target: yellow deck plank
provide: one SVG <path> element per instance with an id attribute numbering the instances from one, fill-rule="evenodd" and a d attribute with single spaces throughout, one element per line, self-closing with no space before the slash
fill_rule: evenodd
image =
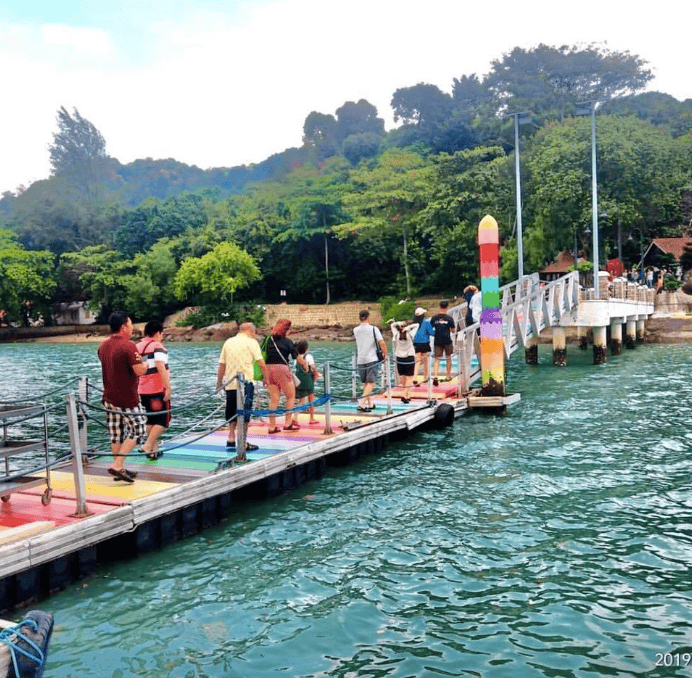
<path id="1" fill-rule="evenodd" d="M 133 499 L 152 495 L 174 486 L 174 483 L 138 479 L 133 483 L 126 483 L 122 481 L 115 481 L 112 476 L 101 476 L 85 474 L 85 488 L 87 495 L 87 500 L 90 494 L 124 499 Z M 75 489 L 73 473 L 51 472 L 51 486 L 55 492 L 69 492 L 74 493 Z"/>
<path id="2" fill-rule="evenodd" d="M 10 528 L 6 528 L 4 532 L 0 536 L 0 545 L 27 538 L 28 537 L 55 528 L 55 521 L 35 521 L 23 525 Z"/>

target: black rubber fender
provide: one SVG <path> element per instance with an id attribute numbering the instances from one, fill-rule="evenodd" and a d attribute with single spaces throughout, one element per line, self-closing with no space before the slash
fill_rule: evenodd
<path id="1" fill-rule="evenodd" d="M 436 408 L 433 419 L 435 428 L 442 429 L 450 426 L 454 423 L 455 413 L 454 408 L 451 404 L 443 403 Z"/>
<path id="2" fill-rule="evenodd" d="M 43 660 L 40 664 L 18 652 L 15 654 L 19 671 L 19 677 L 15 672 L 13 664 L 10 658 L 7 678 L 39 678 L 43 676 L 50 641 L 54 624 L 54 619 L 52 614 L 38 610 L 30 610 L 20 623 L 20 632 L 34 642 L 43 651 Z M 36 651 L 27 645 L 25 641 L 18 639 L 17 646 L 34 655 Z M 32 625 L 22 623 L 28 620 L 35 622 L 37 626 L 36 632 Z"/>

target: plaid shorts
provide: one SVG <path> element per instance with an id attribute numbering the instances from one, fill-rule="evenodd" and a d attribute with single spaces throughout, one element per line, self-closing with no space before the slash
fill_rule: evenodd
<path id="1" fill-rule="evenodd" d="M 120 408 L 105 401 L 103 406 L 107 409 L 106 418 L 111 444 L 120 444 L 126 439 L 135 439 L 139 444 L 146 438 L 146 417 L 140 403 L 134 408 Z"/>

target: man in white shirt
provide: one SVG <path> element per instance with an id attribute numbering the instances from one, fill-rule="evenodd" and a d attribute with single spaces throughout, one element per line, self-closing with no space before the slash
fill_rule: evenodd
<path id="1" fill-rule="evenodd" d="M 217 374 L 217 390 L 225 383 L 226 395 L 226 406 L 225 417 L 228 422 L 229 431 L 226 446 L 230 448 L 236 448 L 235 435 L 237 418 L 234 418 L 237 412 L 237 387 L 234 378 L 238 372 L 245 380 L 245 397 L 244 408 L 249 411 L 252 407 L 254 393 L 253 372 L 253 361 L 257 360 L 262 372 L 266 384 L 268 380 L 268 375 L 259 344 L 255 338 L 255 325 L 249 321 L 241 324 L 237 335 L 226 340 L 222 348 Z M 259 448 L 255 445 L 246 442 L 246 450 L 253 451 Z M 246 424 L 250 419 L 249 415 L 245 415 Z"/>
<path id="2" fill-rule="evenodd" d="M 378 345 L 383 355 L 383 359 L 387 359 L 387 348 L 380 330 L 369 323 L 369 310 L 362 310 L 359 314 L 360 324 L 353 329 L 357 347 L 357 361 L 360 379 L 363 384 L 363 393 L 357 409 L 362 412 L 369 412 L 375 407 L 372 401 L 371 394 L 378 379 L 380 362 L 377 358 L 376 349 Z"/>

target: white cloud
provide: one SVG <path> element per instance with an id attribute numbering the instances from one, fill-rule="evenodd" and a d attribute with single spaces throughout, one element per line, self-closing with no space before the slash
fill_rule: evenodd
<path id="1" fill-rule="evenodd" d="M 104 57 L 113 54 L 113 46 L 109 36 L 106 31 L 100 29 L 78 28 L 57 24 L 43 25 L 40 29 L 40 34 L 46 46 L 53 46 L 67 48 L 77 55 L 91 57 Z"/>

